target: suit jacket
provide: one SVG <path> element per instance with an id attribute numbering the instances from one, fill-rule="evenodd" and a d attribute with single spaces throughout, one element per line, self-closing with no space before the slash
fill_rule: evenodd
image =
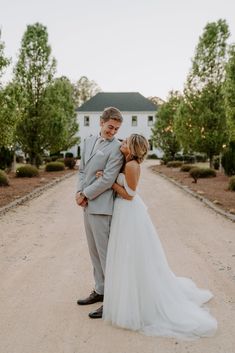
<path id="1" fill-rule="evenodd" d="M 120 143 L 116 138 L 104 141 L 94 152 L 93 150 L 98 136 L 91 136 L 85 140 L 83 151 L 79 167 L 77 191 L 83 191 L 88 199 L 88 213 L 93 214 L 97 214 L 112 215 L 113 210 L 114 194 L 113 190 L 111 188 L 117 177 L 123 164 L 123 156 L 120 150 Z M 103 176 L 98 178 L 95 175 L 97 171 L 103 171 Z"/>

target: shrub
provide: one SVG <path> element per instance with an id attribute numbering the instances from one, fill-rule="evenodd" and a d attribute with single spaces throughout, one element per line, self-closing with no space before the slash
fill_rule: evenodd
<path id="1" fill-rule="evenodd" d="M 0 150 L 0 169 L 4 170 L 7 169 L 11 169 L 12 164 L 13 160 L 14 153 L 9 149 L 4 147 L 1 147 Z"/>
<path id="2" fill-rule="evenodd" d="M 195 155 L 188 154 L 184 154 L 186 155 L 183 155 L 183 158 L 184 162 L 191 163 L 195 163 L 196 162 L 196 158 Z"/>
<path id="3" fill-rule="evenodd" d="M 232 191 L 235 191 L 235 176 L 234 176 L 230 178 L 229 183 L 228 189 Z"/>
<path id="4" fill-rule="evenodd" d="M 54 154 L 50 154 L 51 161 L 58 161 L 56 160 L 60 159 L 64 158 L 64 155 L 61 153 L 56 153 Z"/>
<path id="5" fill-rule="evenodd" d="M 65 166 L 69 168 L 70 169 L 74 169 L 74 168 L 76 164 L 76 160 L 72 157 L 68 157 L 64 159 L 64 162 Z"/>
<path id="6" fill-rule="evenodd" d="M 222 156 L 221 163 L 224 169 L 226 175 L 230 176 L 235 175 L 235 141 L 231 142 L 229 148 L 224 152 Z"/>
<path id="7" fill-rule="evenodd" d="M 24 157 L 22 156 L 16 156 L 16 162 L 21 164 L 24 163 Z"/>
<path id="8" fill-rule="evenodd" d="M 174 157 L 175 161 L 183 161 L 184 160 L 184 156 L 182 154 L 178 153 L 175 154 L 175 159 Z"/>
<path id="9" fill-rule="evenodd" d="M 44 163 L 46 164 L 52 161 L 52 158 L 48 156 L 44 158 Z"/>
<path id="10" fill-rule="evenodd" d="M 206 154 L 203 154 L 197 153 L 195 154 L 196 162 L 206 162 L 207 160 L 208 159 Z"/>
<path id="11" fill-rule="evenodd" d="M 189 172 L 193 167 L 194 166 L 189 164 L 185 164 L 181 166 L 180 171 L 185 172 Z"/>
<path id="12" fill-rule="evenodd" d="M 213 165 L 214 169 L 219 170 L 220 164 L 220 160 L 219 156 L 215 156 L 217 157 L 214 157 L 213 161 Z"/>
<path id="13" fill-rule="evenodd" d="M 199 178 L 203 178 L 216 177 L 216 173 L 214 169 L 209 168 L 205 168 L 193 167 L 189 172 L 190 176 L 193 178 L 195 183 L 197 183 L 197 179 Z"/>
<path id="14" fill-rule="evenodd" d="M 2 170 L 0 170 L 0 186 L 9 186 L 9 180 L 6 173 Z"/>
<path id="15" fill-rule="evenodd" d="M 154 154 L 148 154 L 147 159 L 158 159 L 158 156 L 157 155 L 153 153 Z"/>
<path id="16" fill-rule="evenodd" d="M 173 158 L 167 155 L 164 155 L 161 160 L 163 162 L 160 164 L 165 164 L 165 166 L 168 162 L 173 160 Z"/>
<path id="17" fill-rule="evenodd" d="M 58 162 L 65 164 L 65 162 L 64 158 L 59 158 L 55 161 Z"/>
<path id="18" fill-rule="evenodd" d="M 174 168 L 178 168 L 182 166 L 183 162 L 179 161 L 171 161 L 167 163 L 167 167 Z"/>
<path id="19" fill-rule="evenodd" d="M 18 168 L 17 168 L 16 172 L 16 176 L 19 177 L 31 177 L 38 176 L 39 172 L 37 168 L 31 165 L 24 165 L 26 166 L 22 166 Z"/>
<path id="20" fill-rule="evenodd" d="M 58 162 L 54 161 L 56 162 L 51 162 L 47 164 L 46 165 L 45 169 L 47 172 L 56 171 L 61 171 L 65 169 L 65 167 L 64 163 Z"/>
<path id="21" fill-rule="evenodd" d="M 65 154 L 65 158 L 73 158 L 74 156 L 72 152 L 66 152 Z"/>

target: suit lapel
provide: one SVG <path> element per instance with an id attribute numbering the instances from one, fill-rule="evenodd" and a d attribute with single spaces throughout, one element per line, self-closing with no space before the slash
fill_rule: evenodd
<path id="1" fill-rule="evenodd" d="M 97 150 L 93 152 L 94 148 L 94 146 L 96 142 L 97 139 L 94 139 L 94 140 L 90 145 L 89 151 L 87 151 L 87 155 L 88 157 L 86 161 L 87 164 L 94 155 L 98 152 L 96 151 L 101 151 L 105 149 L 110 143 L 112 143 L 113 140 L 107 140 L 101 143 L 101 144 Z"/>
<path id="2" fill-rule="evenodd" d="M 87 144 L 87 149 L 85 154 L 86 158 L 85 164 L 86 163 L 87 163 L 92 156 L 93 155 L 92 152 L 94 148 L 94 146 L 97 140 L 97 137 L 95 136 L 93 136 L 89 142 L 89 144 Z"/>

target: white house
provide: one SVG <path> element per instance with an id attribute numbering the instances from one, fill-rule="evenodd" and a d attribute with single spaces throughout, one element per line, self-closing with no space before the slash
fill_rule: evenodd
<path id="1" fill-rule="evenodd" d="M 138 92 L 132 92 L 124 93 L 120 92 L 116 93 L 112 92 L 100 92 L 94 96 L 77 109 L 77 120 L 79 124 L 79 130 L 78 134 L 80 138 L 80 145 L 75 146 L 69 150 L 73 152 L 74 156 L 80 155 L 83 148 L 84 140 L 87 136 L 98 134 L 100 117 L 104 109 L 105 108 L 111 106 L 118 108 L 121 112 L 123 116 L 123 122 L 116 136 L 121 141 L 133 133 L 139 133 L 145 136 L 149 140 L 150 146 L 150 150 L 149 155 L 154 153 L 161 157 L 162 153 L 160 150 L 153 148 L 151 137 L 152 134 L 151 129 L 155 121 L 157 109 L 157 106 Z"/>

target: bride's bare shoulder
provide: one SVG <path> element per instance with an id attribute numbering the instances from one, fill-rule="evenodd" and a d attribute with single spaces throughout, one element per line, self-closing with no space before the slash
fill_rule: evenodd
<path id="1" fill-rule="evenodd" d="M 128 161 L 125 166 L 125 169 L 128 170 L 134 170 L 136 171 L 140 169 L 140 167 L 139 163 L 135 160 L 130 160 L 132 161 Z"/>
<path id="2" fill-rule="evenodd" d="M 132 190 L 136 190 L 140 174 L 140 166 L 137 161 L 132 160 L 127 163 L 125 167 L 125 175 L 128 185 Z"/>

